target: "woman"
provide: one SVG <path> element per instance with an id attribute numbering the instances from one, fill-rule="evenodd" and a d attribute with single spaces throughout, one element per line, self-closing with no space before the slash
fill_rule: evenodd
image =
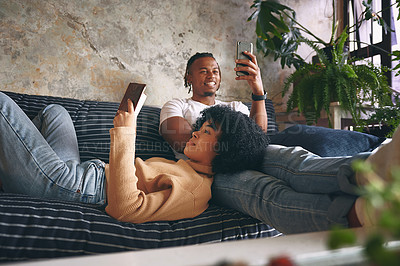
<path id="1" fill-rule="evenodd" d="M 380 169 L 378 176 L 384 179 L 391 180 L 387 170 L 394 166 L 400 166 L 400 130 L 390 143 L 383 147 L 374 156 L 369 152 L 361 153 L 351 157 L 320 157 L 300 147 L 288 147 L 277 145 L 269 145 L 266 150 L 263 162 L 256 167 L 257 171 L 251 170 L 239 171 L 232 174 L 215 174 L 212 187 L 213 203 L 235 209 L 260 220 L 274 227 L 284 234 L 300 233 L 325 230 L 329 230 L 333 225 L 340 225 L 344 227 L 354 227 L 362 225 L 370 225 L 376 223 L 376 216 L 372 213 L 364 213 L 365 202 L 358 192 L 358 188 L 366 183 L 364 177 L 357 180 L 351 163 L 356 160 L 366 160 Z M 178 151 L 182 149 L 191 129 L 190 125 L 198 116 L 201 110 L 215 104 L 226 104 L 249 115 L 248 109 L 239 102 L 219 102 L 215 97 L 221 81 L 221 74 L 219 65 L 211 53 L 197 53 L 188 60 L 184 77 L 185 85 L 193 94 L 192 98 L 170 100 L 163 106 L 160 116 L 160 131 L 163 137 Z M 247 71 L 252 75 L 236 78 L 247 80 L 252 90 L 252 111 L 258 110 L 255 117 L 266 123 L 265 110 L 265 97 L 262 96 L 263 86 L 256 57 L 250 53 L 246 53 L 251 60 L 242 60 L 235 62 L 246 65 L 234 71 Z M 382 158 L 379 162 L 376 158 Z"/>
<path id="2" fill-rule="evenodd" d="M 240 170 L 254 166 L 261 162 L 265 148 L 268 144 L 268 138 L 254 122 L 246 116 L 226 107 L 216 106 L 203 112 L 195 130 L 184 151 L 189 160 L 172 161 L 161 158 L 154 158 L 144 161 L 135 157 L 136 122 L 132 102 L 128 102 L 129 112 L 119 112 L 114 119 L 114 127 L 110 131 L 111 143 L 109 165 L 97 159 L 80 163 L 78 146 L 73 124 L 67 111 L 59 105 L 50 105 L 45 108 L 31 121 L 15 103 L 6 94 L 0 93 L 1 114 L 0 119 L 0 178 L 5 192 L 18 193 L 34 196 L 101 204 L 106 204 L 106 211 L 113 217 L 122 221 L 137 223 L 160 220 L 174 220 L 197 216 L 205 210 L 211 197 L 211 187 L 214 172 L 221 172 Z M 252 153 L 248 152 L 248 144 L 255 148 Z M 255 138 L 249 138 L 249 134 L 254 134 Z"/>

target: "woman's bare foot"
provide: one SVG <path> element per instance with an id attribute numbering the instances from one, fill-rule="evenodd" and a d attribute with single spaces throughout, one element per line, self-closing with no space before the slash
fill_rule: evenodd
<path id="1" fill-rule="evenodd" d="M 378 182 L 388 183 L 392 178 L 392 173 L 395 168 L 400 168 L 400 127 L 398 127 L 393 135 L 392 139 L 389 143 L 384 145 L 380 148 L 373 154 L 367 158 L 366 162 L 372 165 L 375 174 L 362 173 L 356 172 L 356 181 L 358 185 L 363 186 L 370 183 L 375 179 L 379 178 Z"/>

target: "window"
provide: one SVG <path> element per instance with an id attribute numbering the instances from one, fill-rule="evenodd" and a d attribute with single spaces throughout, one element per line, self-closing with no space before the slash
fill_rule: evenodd
<path id="1" fill-rule="evenodd" d="M 394 50 L 400 48 L 397 44 L 396 32 L 384 31 L 377 21 L 367 20 L 357 27 L 350 28 L 349 41 L 349 48 L 351 56 L 357 58 L 362 58 L 373 62 L 374 64 L 381 65 L 391 68 L 392 66 L 392 61 L 389 54 Z M 364 9 L 363 0 L 343 0 L 343 25 L 355 25 L 357 20 Z M 391 0 L 372 0 L 373 10 L 377 12 L 383 10 L 379 14 L 390 28 L 395 28 L 391 25 L 395 25 L 393 17 L 393 13 L 399 11 L 392 7 L 391 6 Z M 394 78 L 394 73 L 389 72 L 387 73 L 389 85 L 400 92 L 400 81 L 398 77 Z M 396 25 L 399 30 L 400 25 Z"/>

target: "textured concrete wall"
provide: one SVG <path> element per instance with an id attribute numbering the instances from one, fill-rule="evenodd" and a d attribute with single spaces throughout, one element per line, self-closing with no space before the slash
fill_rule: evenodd
<path id="1" fill-rule="evenodd" d="M 0 89 L 32 94 L 41 94 L 86 99 L 119 101 L 128 83 L 134 81 L 148 84 L 148 97 L 147 104 L 160 105 L 173 97 L 187 97 L 187 93 L 183 85 L 183 76 L 186 62 L 191 55 L 198 51 L 202 52 L 207 51 L 213 52 L 222 68 L 222 84 L 219 94 L 220 100 L 249 100 L 250 92 L 247 83 L 235 81 L 234 64 L 235 44 L 237 40 L 245 40 L 255 42 L 255 23 L 245 21 L 252 12 L 250 0 L 149 0 L 145 1 L 137 0 L 47 0 L 0 0 Z M 299 19 L 319 32 L 329 36 L 330 26 L 330 1 L 322 0 L 313 0 L 291 1 L 281 1 L 297 10 Z M 258 54 L 265 88 L 276 102 L 280 101 L 280 91 L 284 79 L 291 70 L 281 70 L 279 63 Z"/>

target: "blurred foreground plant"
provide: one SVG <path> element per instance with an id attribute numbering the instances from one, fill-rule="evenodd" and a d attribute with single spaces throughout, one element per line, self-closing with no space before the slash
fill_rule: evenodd
<path id="1" fill-rule="evenodd" d="M 370 230 L 363 245 L 363 250 L 366 257 L 373 265 L 400 265 L 400 249 L 390 249 L 387 245 L 387 241 L 400 240 L 400 167 L 393 168 L 390 182 L 384 181 L 374 173 L 370 164 L 358 161 L 354 165 L 355 170 L 364 173 L 369 182 L 369 184 L 359 190 L 378 216 L 377 225 Z M 357 238 L 354 231 L 350 230 L 344 230 L 337 228 L 331 231 L 330 236 L 327 243 L 329 248 L 334 249 L 339 248 L 345 245 L 355 245 Z"/>

